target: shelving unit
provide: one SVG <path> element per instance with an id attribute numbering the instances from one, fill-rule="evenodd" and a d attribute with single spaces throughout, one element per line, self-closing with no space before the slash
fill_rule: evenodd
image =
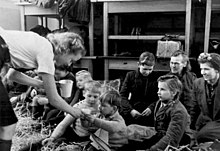
<path id="1" fill-rule="evenodd" d="M 132 70 L 137 68 L 138 57 L 115 57 L 110 55 L 109 48 L 109 40 L 115 40 L 120 42 L 123 40 L 129 40 L 129 42 L 134 40 L 138 40 L 155 41 L 161 39 L 165 33 L 161 34 L 149 35 L 148 34 L 144 35 L 137 35 L 121 34 L 120 31 L 122 28 L 120 24 L 121 20 L 120 15 L 128 14 L 132 14 L 155 13 L 185 13 L 185 29 L 184 34 L 180 36 L 180 40 L 184 40 L 185 52 L 189 55 L 190 48 L 190 44 L 192 39 L 191 32 L 192 23 L 191 20 L 191 11 L 192 1 L 190 0 L 132 0 L 96 0 L 96 2 L 103 2 L 103 12 L 104 10 L 103 17 L 103 52 L 104 56 L 103 58 L 105 63 L 104 72 L 104 78 L 109 80 L 109 70 L 113 69 L 120 70 Z M 169 70 L 167 62 L 159 61 L 156 65 L 156 70 Z M 114 15 L 113 24 L 113 34 L 109 33 L 110 23 L 110 15 Z M 114 49 L 118 49 L 116 45 Z"/>
<path id="2" fill-rule="evenodd" d="M 220 14 L 220 1 L 218 0 L 206 0 L 206 13 L 205 28 L 204 46 L 204 52 L 208 52 L 209 46 L 209 40 L 212 38 L 220 38 L 220 32 L 216 33 L 212 33 L 210 30 L 211 26 L 212 13 L 217 12 Z M 220 26 L 219 27 L 220 29 Z"/>

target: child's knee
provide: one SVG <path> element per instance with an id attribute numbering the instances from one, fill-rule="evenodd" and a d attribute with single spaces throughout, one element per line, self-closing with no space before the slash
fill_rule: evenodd
<path id="1" fill-rule="evenodd" d="M 49 103 L 48 99 L 45 97 L 40 98 L 38 100 L 38 104 L 41 105 L 45 105 Z"/>

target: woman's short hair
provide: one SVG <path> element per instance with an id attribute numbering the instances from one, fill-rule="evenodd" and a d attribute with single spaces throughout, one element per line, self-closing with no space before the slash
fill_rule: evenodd
<path id="1" fill-rule="evenodd" d="M 208 63 L 210 67 L 211 67 L 220 72 L 220 55 L 216 53 L 201 53 L 198 58 L 198 62 L 199 64 L 204 63 Z"/>
<path id="2" fill-rule="evenodd" d="M 71 53 L 75 54 L 79 52 L 84 56 L 86 54 L 86 50 L 84 46 L 84 42 L 82 38 L 78 34 L 71 32 L 57 32 L 53 33 L 49 33 L 47 36 L 48 40 L 53 44 L 54 48 L 54 53 L 56 54 L 60 54 Z"/>

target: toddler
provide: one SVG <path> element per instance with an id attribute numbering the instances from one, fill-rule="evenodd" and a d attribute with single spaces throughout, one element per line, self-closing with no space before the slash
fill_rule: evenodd
<path id="1" fill-rule="evenodd" d="M 100 106 L 100 112 L 103 117 L 104 118 L 99 118 L 90 114 L 88 114 L 83 111 L 84 117 L 87 120 L 95 126 L 96 126 L 101 129 L 98 131 L 106 131 L 108 135 L 108 143 L 110 147 L 111 150 L 117 150 L 123 146 L 124 145 L 128 143 L 127 136 L 127 128 L 124 120 L 120 114 L 119 114 L 118 110 L 120 106 L 121 98 L 117 91 L 106 91 L 100 98 L 101 105 Z"/>

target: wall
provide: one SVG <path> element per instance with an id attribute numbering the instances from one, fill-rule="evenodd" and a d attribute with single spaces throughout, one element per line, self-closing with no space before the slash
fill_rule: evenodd
<path id="1" fill-rule="evenodd" d="M 4 28 L 4 29 L 15 30 L 21 30 L 20 19 L 20 13 L 19 6 L 18 6 L 15 4 L 21 0 L 0 0 L 0 26 Z M 29 16 L 27 18 L 27 30 L 31 30 L 30 29 L 38 24 L 38 20 L 37 17 L 33 17 Z M 48 27 L 53 30 L 58 28 L 58 21 L 55 19 L 48 19 Z"/>
<path id="2" fill-rule="evenodd" d="M 0 0 L 0 26 L 6 29 L 13 30 L 21 30 L 20 19 L 20 15 L 19 6 L 16 5 L 16 3 L 20 0 Z M 27 19 L 28 23 L 27 24 L 27 28 L 29 29 L 37 24 L 37 18 L 29 17 Z"/>
<path id="3" fill-rule="evenodd" d="M 14 1 L 8 0 L 0 0 L 0 26 L 1 26 L 6 29 L 20 29 L 20 18 L 19 9 L 14 3 Z"/>

